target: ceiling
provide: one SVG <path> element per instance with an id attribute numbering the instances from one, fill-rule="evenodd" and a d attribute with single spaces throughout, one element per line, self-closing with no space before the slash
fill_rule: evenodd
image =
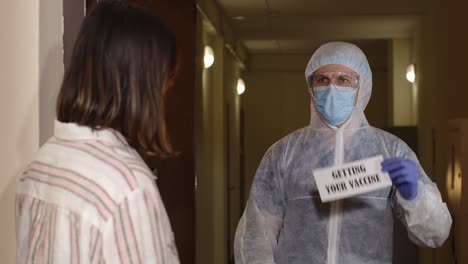
<path id="1" fill-rule="evenodd" d="M 364 46 L 377 39 L 410 38 L 414 28 L 424 11 L 424 0 L 309 0 L 217 0 L 227 17 L 238 39 L 242 41 L 251 54 L 308 54 L 314 51 L 318 46 L 327 41 L 338 40 L 350 41 Z"/>

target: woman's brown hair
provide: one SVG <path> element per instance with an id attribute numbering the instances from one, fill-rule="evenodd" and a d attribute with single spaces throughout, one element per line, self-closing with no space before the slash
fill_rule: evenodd
<path id="1" fill-rule="evenodd" d="M 133 147 L 146 154 L 166 157 L 172 155 L 173 151 L 167 136 L 164 109 L 164 94 L 175 73 L 176 65 L 176 50 L 175 37 L 162 23 L 158 18 L 145 9 L 123 1 L 100 1 L 85 19 L 76 40 L 70 64 L 66 71 L 57 102 L 57 119 L 62 122 L 71 122 L 96 129 L 111 128 L 120 132 Z"/>

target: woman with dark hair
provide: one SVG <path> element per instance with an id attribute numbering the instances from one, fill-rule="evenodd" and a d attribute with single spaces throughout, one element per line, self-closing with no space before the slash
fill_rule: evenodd
<path id="1" fill-rule="evenodd" d="M 71 61 L 64 78 L 57 102 L 57 118 L 53 137 L 42 146 L 37 157 L 25 170 L 18 184 L 16 204 L 17 216 L 17 263 L 179 263 L 177 252 L 171 227 L 152 173 L 138 153 L 168 158 L 174 153 L 167 137 L 164 114 L 164 95 L 170 84 L 176 70 L 176 52 L 174 35 L 166 29 L 158 18 L 142 8 L 122 1 L 101 1 L 85 19 L 76 41 Z"/>

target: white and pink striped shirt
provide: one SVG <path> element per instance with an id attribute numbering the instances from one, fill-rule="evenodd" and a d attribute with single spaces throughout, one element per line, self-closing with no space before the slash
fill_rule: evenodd
<path id="1" fill-rule="evenodd" d="M 110 264 L 125 263 L 179 263 L 178 256 L 170 224 L 152 173 L 138 154 L 117 131 L 107 129 L 93 132 L 90 128 L 70 123 L 55 122 L 54 136 L 43 145 L 37 157 L 25 170 L 19 181 L 16 202 L 17 242 L 17 263 L 106 263 Z"/>

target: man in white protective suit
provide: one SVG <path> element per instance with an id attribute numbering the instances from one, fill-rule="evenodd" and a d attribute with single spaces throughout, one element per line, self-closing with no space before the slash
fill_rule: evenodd
<path id="1" fill-rule="evenodd" d="M 414 152 L 401 140 L 395 136 L 369 125 L 364 114 L 364 110 L 370 99 L 372 87 L 372 73 L 364 53 L 354 45 L 342 42 L 332 42 L 322 46 L 314 53 L 307 66 L 305 74 L 311 96 L 311 124 L 288 135 L 269 148 L 259 166 L 252 185 L 248 202 L 237 228 L 235 243 L 235 263 L 266 263 L 289 264 L 320 263 L 339 264 L 392 263 L 393 223 L 395 215 L 407 229 L 409 237 L 415 244 L 430 247 L 440 247 L 449 235 L 452 219 L 436 185 L 430 180 L 420 165 Z M 388 172 L 393 186 L 357 196 L 326 203 L 321 202 L 313 173 L 316 169 L 335 166 L 371 157 L 383 155 L 382 171 Z"/>

